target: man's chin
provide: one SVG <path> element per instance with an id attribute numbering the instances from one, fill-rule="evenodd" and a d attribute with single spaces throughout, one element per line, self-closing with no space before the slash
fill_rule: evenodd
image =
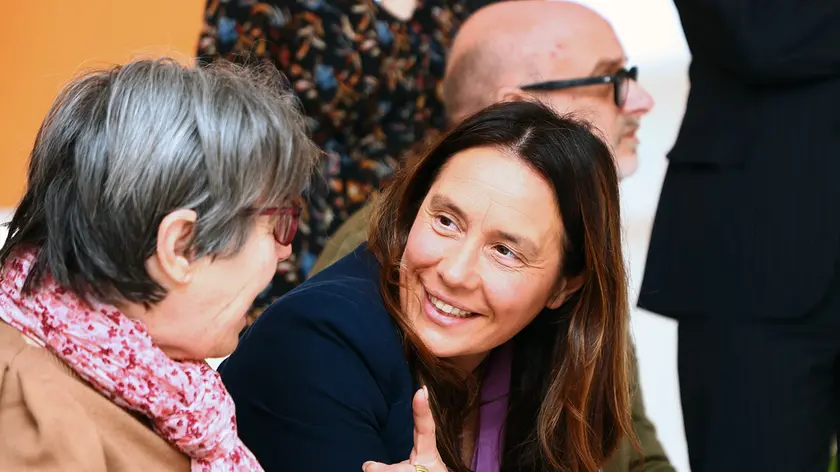
<path id="1" fill-rule="evenodd" d="M 635 173 L 638 167 L 638 160 L 636 154 L 625 154 L 617 158 L 617 165 L 619 173 L 619 177 L 623 179 L 628 177 Z"/>

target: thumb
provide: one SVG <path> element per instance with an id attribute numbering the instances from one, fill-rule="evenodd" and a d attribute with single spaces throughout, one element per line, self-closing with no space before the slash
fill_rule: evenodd
<path id="1" fill-rule="evenodd" d="M 438 460 L 439 456 L 436 444 L 436 429 L 434 420 L 429 403 L 429 395 L 427 387 L 424 386 L 415 394 L 413 402 L 414 422 L 414 453 L 413 457 L 419 464 L 430 463 Z"/>
<path id="2" fill-rule="evenodd" d="M 414 466 L 407 464 L 405 460 L 399 464 L 389 465 L 372 461 L 368 461 L 363 464 L 362 469 L 363 472 L 416 472 Z"/>
<path id="3" fill-rule="evenodd" d="M 368 461 L 363 464 L 362 468 L 363 472 L 384 472 L 389 470 L 391 468 L 388 465 L 372 461 Z"/>

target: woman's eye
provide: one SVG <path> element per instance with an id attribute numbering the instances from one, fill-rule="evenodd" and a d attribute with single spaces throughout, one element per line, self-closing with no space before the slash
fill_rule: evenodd
<path id="1" fill-rule="evenodd" d="M 496 252 L 500 255 L 507 258 L 511 258 L 515 257 L 515 253 L 507 247 L 502 245 L 497 245 L 495 248 Z"/>
<path id="2" fill-rule="evenodd" d="M 449 228 L 454 226 L 454 222 L 449 218 L 445 216 L 442 215 L 437 217 L 438 221 L 438 223 L 444 227 Z"/>

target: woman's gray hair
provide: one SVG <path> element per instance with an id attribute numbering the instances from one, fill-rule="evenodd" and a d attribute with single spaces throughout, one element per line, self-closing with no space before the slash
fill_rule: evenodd
<path id="1" fill-rule="evenodd" d="M 4 263 L 17 246 L 37 246 L 39 255 L 26 287 L 30 290 L 47 271 L 63 286 L 107 302 L 153 303 L 163 298 L 166 290 L 148 276 L 144 262 L 155 253 L 158 227 L 164 217 L 176 209 L 193 209 L 199 214 L 189 252 L 195 257 L 226 257 L 237 253 L 247 238 L 255 217 L 252 209 L 287 204 L 300 197 L 311 177 L 320 151 L 310 141 L 297 99 L 288 91 L 281 75 L 273 68 L 246 68 L 223 62 L 204 67 L 186 67 L 171 59 L 141 60 L 85 74 L 72 81 L 60 93 L 41 126 L 30 157 L 27 189 L 9 225 L 9 237 L 0 252 L 0 263 Z"/>

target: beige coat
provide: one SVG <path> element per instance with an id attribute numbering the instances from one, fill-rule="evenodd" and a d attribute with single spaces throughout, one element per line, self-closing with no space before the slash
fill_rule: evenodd
<path id="1" fill-rule="evenodd" d="M 54 471 L 71 472 L 122 472 L 173 471 L 188 472 L 191 468 L 189 459 L 156 434 L 145 421 L 112 403 L 78 377 L 56 357 L 45 349 L 29 344 L 17 330 L 0 321 L 0 471 L 7 472 L 27 471 L 38 472 Z"/>

